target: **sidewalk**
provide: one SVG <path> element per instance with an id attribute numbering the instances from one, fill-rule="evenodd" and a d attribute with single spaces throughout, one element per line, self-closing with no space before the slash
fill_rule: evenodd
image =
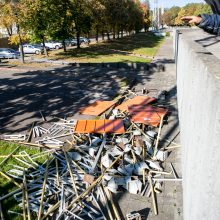
<path id="1" fill-rule="evenodd" d="M 164 43 L 158 51 L 153 61 L 155 63 L 160 63 L 164 65 L 166 71 L 151 71 L 153 72 L 142 71 L 138 76 L 138 82 L 135 87 L 137 92 L 145 88 L 149 90 L 152 89 L 157 89 L 158 91 L 153 91 L 149 93 L 149 96 L 156 96 L 160 90 L 164 90 L 168 91 L 168 95 L 166 100 L 167 108 L 169 109 L 170 113 L 167 124 L 163 126 L 161 139 L 170 140 L 177 136 L 174 141 L 175 143 L 179 143 L 179 135 L 177 135 L 179 131 L 178 114 L 177 108 L 176 87 L 176 79 L 175 64 L 173 58 L 173 43 L 172 38 L 167 38 Z M 182 220 L 182 189 L 181 182 L 165 182 L 162 186 L 162 193 L 157 195 L 158 212 L 158 216 L 154 216 L 151 201 L 152 203 L 151 196 L 149 199 L 146 195 L 143 197 L 139 195 L 125 194 L 122 198 L 118 197 L 119 204 L 124 215 L 128 213 L 133 211 L 137 211 L 146 217 L 142 219 L 153 220 Z M 174 167 L 179 178 L 182 178 L 181 171 L 180 157 L 181 158 L 179 147 L 178 149 L 173 150 L 166 161 L 165 166 L 165 170 L 169 172 L 171 170 L 170 165 L 171 161 L 173 166 Z M 166 146 L 170 143 L 166 142 L 161 142 L 160 145 L 162 147 Z M 164 178 L 174 178 L 172 174 L 171 176 L 167 176 Z M 172 146 L 173 144 L 169 145 Z"/>

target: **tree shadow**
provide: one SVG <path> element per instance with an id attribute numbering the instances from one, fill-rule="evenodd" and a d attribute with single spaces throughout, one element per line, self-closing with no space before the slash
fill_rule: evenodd
<path id="1" fill-rule="evenodd" d="M 15 73 L 11 70 L 1 75 L 0 96 L 0 133 L 23 132 L 30 128 L 33 121 L 41 121 L 41 116 L 39 111 L 43 112 L 44 116 L 69 117 L 73 116 L 78 112 L 80 108 L 85 106 L 97 100 L 112 100 L 119 92 L 122 86 L 123 82 L 132 82 L 141 71 L 130 68 L 105 68 L 87 65 L 78 67 L 66 66 L 53 69 L 33 71 L 15 72 Z M 146 72 L 150 81 L 150 76 L 156 71 L 147 70 Z"/>

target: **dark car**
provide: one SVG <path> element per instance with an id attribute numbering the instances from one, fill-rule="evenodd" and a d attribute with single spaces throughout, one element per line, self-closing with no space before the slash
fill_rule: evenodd
<path id="1" fill-rule="evenodd" d="M 10 58 L 14 59 L 18 59 L 20 56 L 20 52 L 17 51 L 9 48 L 0 48 L 0 58 L 7 58 L 11 59 Z"/>
<path id="2" fill-rule="evenodd" d="M 89 44 L 90 43 L 90 39 L 82 37 L 80 37 L 80 43 Z"/>
<path id="3" fill-rule="evenodd" d="M 77 40 L 73 38 L 71 39 L 66 39 L 65 42 L 66 46 L 76 46 L 77 44 Z"/>

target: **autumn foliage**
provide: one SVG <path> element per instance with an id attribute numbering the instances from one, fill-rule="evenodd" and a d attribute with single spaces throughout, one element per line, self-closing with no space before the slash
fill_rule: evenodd
<path id="1" fill-rule="evenodd" d="M 166 10 L 163 16 L 163 20 L 165 24 L 169 26 L 173 26 L 177 25 L 178 26 L 185 25 L 185 23 L 180 19 L 184 16 L 191 15 L 195 15 L 204 14 L 202 13 L 208 14 L 212 13 L 211 9 L 209 6 L 209 5 L 201 3 L 191 3 L 181 8 L 175 6 L 171 8 Z"/>

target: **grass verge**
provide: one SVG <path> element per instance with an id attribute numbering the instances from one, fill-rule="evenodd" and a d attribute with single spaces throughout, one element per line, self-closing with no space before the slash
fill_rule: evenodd
<path id="1" fill-rule="evenodd" d="M 143 63 L 150 62 L 160 46 L 164 39 L 160 37 L 155 36 L 151 32 L 146 33 L 141 33 L 130 36 L 127 36 L 121 39 L 117 39 L 106 42 L 104 42 L 97 44 L 92 44 L 88 47 L 83 47 L 79 49 L 75 48 L 68 48 L 66 53 L 61 50 L 54 50 L 49 53 L 49 59 L 54 60 L 62 60 L 72 62 L 84 62 L 82 63 L 88 62 L 92 63 L 111 62 L 121 62 L 126 63 L 131 62 Z M 46 57 L 43 55 L 36 56 L 40 58 L 44 58 Z"/>
<path id="2" fill-rule="evenodd" d="M 0 141 L 0 163 L 6 158 L 1 156 L 9 155 L 15 149 L 19 146 L 18 150 L 12 155 L 17 155 L 23 151 L 24 151 L 31 156 L 40 152 L 41 151 L 37 148 L 28 147 L 20 145 L 13 143 L 9 143 L 4 141 Z M 19 220 L 24 218 L 23 217 L 16 214 L 8 213 L 9 210 L 15 212 L 22 213 L 22 208 L 18 206 L 18 205 L 15 199 L 12 196 L 2 201 L 2 207 L 5 219 Z M 14 190 L 18 189 L 18 186 L 8 180 L 1 175 L 0 176 L 0 196 L 6 195 Z M 8 160 L 1 165 L 0 170 L 5 173 L 6 173 L 11 169 L 12 169 L 14 164 L 15 165 L 20 166 L 29 169 L 29 168 L 19 161 L 14 158 L 9 158 Z M 43 163 L 47 157 L 43 157 L 35 160 L 39 165 Z M 23 180 L 18 180 L 16 181 L 20 184 Z"/>
<path id="3" fill-rule="evenodd" d="M 143 33 L 136 34 L 119 39 L 101 42 L 97 44 L 93 43 L 88 46 L 83 46 L 79 49 L 71 47 L 72 48 L 67 48 L 67 52 L 63 52 L 63 49 L 57 50 L 49 51 L 49 55 L 48 59 L 56 61 L 74 62 L 83 63 L 118 63 L 116 62 L 125 63 L 146 63 L 151 62 L 157 51 L 164 40 L 164 37 L 158 37 L 149 32 Z M 19 61 L 10 61 L 6 62 L 10 65 L 31 67 L 40 68 L 44 68 L 53 66 L 53 64 L 45 63 L 38 63 L 33 61 L 35 60 L 31 60 L 22 65 Z M 45 55 L 34 55 L 33 58 L 40 59 L 47 58 Z"/>

